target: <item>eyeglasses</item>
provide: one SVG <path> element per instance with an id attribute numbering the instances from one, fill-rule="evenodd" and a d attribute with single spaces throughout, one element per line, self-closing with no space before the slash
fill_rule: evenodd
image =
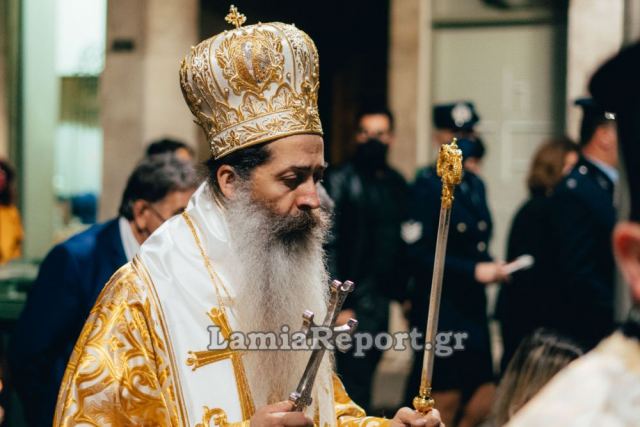
<path id="1" fill-rule="evenodd" d="M 151 203 L 147 203 L 147 205 L 150 211 L 162 222 L 166 222 L 169 218 L 165 218 L 156 208 L 155 209 Z M 184 208 L 180 208 L 170 216 L 173 216 L 181 214 L 184 210 Z"/>
<path id="2" fill-rule="evenodd" d="M 168 218 L 166 218 L 155 208 L 149 202 L 147 205 L 149 209 L 161 222 L 165 222 Z"/>

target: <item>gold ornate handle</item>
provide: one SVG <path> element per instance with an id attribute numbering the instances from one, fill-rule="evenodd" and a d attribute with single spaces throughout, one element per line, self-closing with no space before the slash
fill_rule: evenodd
<path id="1" fill-rule="evenodd" d="M 435 402 L 431 395 L 431 387 L 420 387 L 419 395 L 414 398 L 412 403 L 415 410 L 423 414 L 426 414 L 432 410 L 435 406 Z"/>
<path id="2" fill-rule="evenodd" d="M 455 186 L 460 185 L 462 178 L 462 153 L 457 144 L 455 137 L 450 144 L 443 144 L 440 149 L 436 167 L 437 173 L 442 181 L 441 207 L 438 228 L 430 297 L 425 336 L 425 347 L 419 394 L 412 402 L 415 409 L 424 415 L 434 408 L 435 402 L 431 395 L 431 384 L 433 373 L 434 354 L 433 349 L 427 346 L 436 339 L 444 270 L 444 264 L 452 204 L 454 199 Z"/>
<path id="3" fill-rule="evenodd" d="M 442 179 L 442 185 L 441 208 L 450 208 L 453 203 L 455 186 L 460 184 L 462 179 L 462 153 L 457 144 L 457 139 L 454 137 L 450 144 L 443 144 L 440 149 L 436 167 L 437 175 Z"/>

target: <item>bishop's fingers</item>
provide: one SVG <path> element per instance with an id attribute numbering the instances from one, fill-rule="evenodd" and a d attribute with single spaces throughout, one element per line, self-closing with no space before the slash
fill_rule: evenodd
<path id="1" fill-rule="evenodd" d="M 391 423 L 393 427 L 445 427 L 441 420 L 439 412 L 434 409 L 425 415 L 407 407 L 399 409 Z"/>
<path id="2" fill-rule="evenodd" d="M 435 409 L 433 409 L 427 414 L 426 418 L 425 416 L 426 421 L 424 425 L 426 427 L 446 427 L 444 423 L 441 421 L 441 417 L 439 411 Z"/>
<path id="3" fill-rule="evenodd" d="M 313 421 L 302 412 L 289 412 L 285 413 L 276 413 L 270 414 L 278 418 L 274 426 L 295 427 L 313 427 Z"/>

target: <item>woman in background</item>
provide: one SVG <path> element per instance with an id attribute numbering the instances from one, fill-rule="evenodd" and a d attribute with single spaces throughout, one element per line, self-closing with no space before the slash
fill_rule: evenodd
<path id="1" fill-rule="evenodd" d="M 583 349 L 572 341 L 539 328 L 521 343 L 510 362 L 498 387 L 493 410 L 492 425 L 497 427 L 506 424 L 513 415 L 522 407 L 557 373 L 574 360 L 583 355 Z"/>
<path id="2" fill-rule="evenodd" d="M 14 182 L 15 174 L 8 162 L 0 159 L 0 264 L 4 264 L 10 260 L 21 256 L 21 246 L 23 238 L 23 231 L 19 213 L 15 205 L 14 196 Z"/>
<path id="3" fill-rule="evenodd" d="M 578 149 L 576 143 L 565 137 L 546 141 L 534 155 L 527 180 L 530 197 L 520 208 L 514 217 L 508 239 L 507 260 L 513 260 L 519 256 L 526 254 L 532 255 L 536 261 L 533 268 L 514 273 L 510 282 L 503 285 L 500 292 L 496 317 L 501 321 L 504 351 L 501 365 L 503 370 L 522 340 L 537 328 L 546 325 L 544 307 L 541 295 L 545 295 L 544 285 L 547 281 L 544 276 L 549 273 L 544 271 L 545 239 L 547 233 L 548 205 L 550 196 L 554 188 L 572 168 L 578 160 Z M 545 297 L 553 297 L 553 289 Z"/>

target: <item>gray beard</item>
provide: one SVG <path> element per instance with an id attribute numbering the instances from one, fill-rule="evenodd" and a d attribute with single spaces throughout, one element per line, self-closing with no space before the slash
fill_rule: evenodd
<path id="1" fill-rule="evenodd" d="M 231 238 L 231 245 L 237 264 L 239 281 L 233 311 L 242 332 L 273 332 L 279 334 L 283 325 L 288 325 L 291 334 L 301 328 L 303 310 L 312 310 L 318 319 L 324 319 L 328 301 L 328 277 L 323 246 L 327 233 L 329 221 L 327 214 L 322 212 L 304 212 L 304 217 L 284 217 L 274 214 L 265 204 L 252 200 L 249 189 L 241 189 L 233 200 L 227 202 L 226 216 Z M 263 350 L 245 352 L 243 360 L 252 394 L 256 407 L 285 400 L 296 387 L 304 371 L 310 351 Z M 325 370 L 329 365 L 324 362 Z"/>

